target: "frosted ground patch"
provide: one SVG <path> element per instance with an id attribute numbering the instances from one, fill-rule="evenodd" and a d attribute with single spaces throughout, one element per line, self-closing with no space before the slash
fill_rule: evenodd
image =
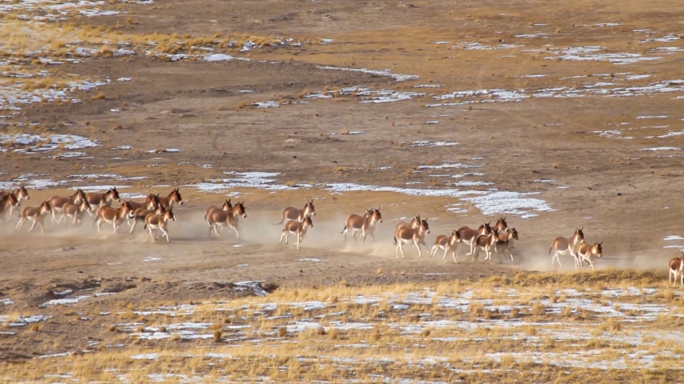
<path id="1" fill-rule="evenodd" d="M 428 103 L 425 107 L 438 107 L 461 106 L 480 103 L 505 102 L 519 102 L 532 98 L 553 98 L 618 97 L 634 97 L 658 94 L 675 94 L 684 92 L 684 79 L 664 80 L 643 85 L 618 85 L 629 80 L 627 73 L 623 76 L 612 78 L 610 83 L 602 80 L 593 82 L 586 81 L 579 85 L 560 85 L 537 89 L 519 89 L 515 90 L 503 89 L 484 89 L 460 90 L 446 94 L 433 96 L 438 103 Z"/>
<path id="2" fill-rule="evenodd" d="M 547 57 L 544 59 L 551 60 L 576 61 L 606 61 L 618 65 L 622 65 L 636 63 L 643 61 L 650 61 L 662 59 L 661 57 L 651 56 L 646 56 L 636 53 L 618 53 L 608 52 L 606 48 L 601 46 L 586 46 L 582 47 L 576 47 L 562 48 L 557 50 L 551 49 L 549 50 L 558 56 Z"/>
<path id="3" fill-rule="evenodd" d="M 22 81 L 12 84 L 4 83 L 0 83 L 0 110 L 10 110 L 16 112 L 23 106 L 34 103 L 59 101 L 64 102 L 68 101 L 74 103 L 80 102 L 80 100 L 72 97 L 71 93 L 78 91 L 87 91 L 91 89 L 109 84 L 109 80 L 97 80 L 95 81 L 83 80 L 81 81 L 72 81 L 63 86 L 57 86 L 56 82 L 53 88 L 45 88 L 30 90 L 24 89 Z"/>
<path id="4" fill-rule="evenodd" d="M 75 370 L 72 365 L 92 356 L 91 362 L 107 359 L 107 370 L 127 379 L 135 377 L 170 378 L 165 372 L 174 371 L 174 378 L 186 377 L 188 366 L 210 381 L 251 382 L 258 376 L 285 381 L 287 376 L 309 374 L 311 380 L 343 383 L 413 381 L 426 375 L 439 376 L 441 382 L 477 381 L 502 382 L 507 378 L 540 377 L 537 382 L 551 382 L 554 377 L 595 377 L 600 374 L 614 382 L 620 377 L 679 370 L 684 334 L 674 325 L 681 316 L 679 301 L 684 294 L 681 290 L 649 286 L 653 280 L 643 286 L 604 284 L 600 289 L 589 275 L 575 275 L 589 281 L 573 284 L 574 275 L 562 276 L 563 282 L 538 284 L 551 275 L 531 276 L 526 288 L 520 289 L 505 282 L 505 278 L 473 284 L 464 282 L 421 286 L 403 285 L 388 287 L 334 287 L 319 289 L 302 289 L 227 301 L 215 300 L 187 304 L 141 305 L 103 313 L 101 326 L 109 329 L 95 343 L 107 348 L 92 348 L 89 354 L 73 356 L 70 351 L 55 350 L 45 354 L 53 364 L 42 367 L 45 377 L 68 377 L 77 382 L 85 370 Z M 6 338 L 24 328 L 2 328 Z M 646 275 L 629 277 L 631 281 L 643 281 Z M 132 372 L 128 368 L 133 361 L 141 364 Z M 71 304 L 76 312 L 84 303 Z M 255 282 L 242 282 L 246 287 Z"/>
<path id="5" fill-rule="evenodd" d="M 274 192 L 288 190 L 307 189 L 311 188 L 324 190 L 334 194 L 339 194 L 351 192 L 389 192 L 412 196 L 439 197 L 453 197 L 470 203 L 486 215 L 502 213 L 520 216 L 524 218 L 537 216 L 539 212 L 549 212 L 554 210 L 545 201 L 537 197 L 532 197 L 540 193 L 521 193 L 509 191 L 501 191 L 489 187 L 491 183 L 483 181 L 455 181 L 452 188 L 437 189 L 368 185 L 353 183 L 292 184 L 284 185 L 277 182 L 276 177 L 280 176 L 280 172 L 244 172 L 227 171 L 223 173 L 232 177 L 221 179 L 212 179 L 207 182 L 184 185 L 206 192 L 227 193 L 234 189 L 250 189 L 254 188 Z M 478 168 L 483 166 L 478 164 L 446 163 L 438 165 L 426 165 L 417 167 L 417 172 L 438 170 L 450 172 L 463 169 Z M 458 179 L 467 175 L 461 173 L 441 175 Z M 488 187 L 486 190 L 461 189 L 455 187 Z M 484 176 L 480 173 L 469 173 L 470 176 Z"/>
<path id="6" fill-rule="evenodd" d="M 100 146 L 99 142 L 78 135 L 60 134 L 36 135 L 38 134 L 2 134 L 0 137 L 0 152 L 9 151 L 28 154 L 60 150 L 71 150 L 91 148 Z"/>

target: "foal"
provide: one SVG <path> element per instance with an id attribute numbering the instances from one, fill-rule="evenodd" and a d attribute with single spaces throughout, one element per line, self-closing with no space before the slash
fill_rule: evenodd
<path id="1" fill-rule="evenodd" d="M 577 256 L 579 261 L 581 267 L 585 261 L 591 266 L 593 271 L 595 271 L 594 264 L 595 257 L 602 257 L 602 242 L 600 243 L 595 243 L 594 245 L 590 245 L 586 243 L 580 243 L 577 248 Z"/>
<path id="2" fill-rule="evenodd" d="M 279 242 L 280 244 L 285 237 L 285 244 L 288 244 L 289 236 L 291 234 L 295 235 L 297 239 L 296 245 L 296 249 L 299 250 L 299 246 L 309 227 L 313 227 L 311 217 L 306 217 L 302 222 L 294 221 L 289 221 L 285 223 L 285 227 L 282 232 Z"/>
<path id="3" fill-rule="evenodd" d="M 444 249 L 444 254 L 442 259 L 444 260 L 449 251 L 451 251 L 455 263 L 457 263 L 455 253 L 457 249 L 458 244 L 460 241 L 460 235 L 455 229 L 450 236 L 440 235 L 436 237 L 435 242 L 430 252 L 430 256 L 434 257 L 439 249 Z"/>
<path id="4" fill-rule="evenodd" d="M 146 216 L 145 220 L 145 224 L 143 229 L 148 229 L 151 237 L 155 243 L 157 238 L 154 236 L 153 232 L 158 229 L 162 232 L 162 236 L 167 238 L 167 242 L 170 242 L 167 229 L 167 225 L 168 221 L 174 221 L 176 220 L 171 208 L 167 209 L 162 215 L 151 214 Z M 159 207 L 162 209 L 164 207 Z"/>
<path id="5" fill-rule="evenodd" d="M 20 229 L 23 224 L 28 220 L 34 221 L 32 225 L 29 229 L 29 232 L 34 228 L 37 223 L 40 223 L 41 233 L 44 233 L 44 229 L 43 224 L 44 216 L 52 212 L 52 208 L 48 201 L 44 201 L 38 208 L 26 207 L 22 210 L 19 221 L 15 229 L 16 230 Z"/>
<path id="6" fill-rule="evenodd" d="M 133 210 L 133 220 L 129 222 L 130 229 L 129 233 L 133 233 L 137 223 L 140 222 L 144 224 L 146 219 L 148 215 L 154 214 L 159 216 L 163 215 L 166 211 L 160 204 L 156 209 L 152 210 L 147 209 L 144 207 Z"/>
<path id="7" fill-rule="evenodd" d="M 56 213 L 61 213 L 63 205 L 67 203 L 74 204 L 79 204 L 83 201 L 88 199 L 86 195 L 79 187 L 74 195 L 69 197 L 59 196 L 55 196 L 51 197 L 48 201 L 52 209 L 51 211 L 52 215 L 52 223 L 58 223 Z"/>
<path id="8" fill-rule="evenodd" d="M 66 224 L 68 224 L 68 218 L 73 216 L 73 226 L 80 226 L 82 223 L 83 214 L 86 212 L 90 213 L 93 209 L 88 200 L 84 200 L 79 204 L 75 204 L 67 203 L 62 206 L 62 210 L 61 215 L 59 219 L 58 224 L 64 219 Z"/>

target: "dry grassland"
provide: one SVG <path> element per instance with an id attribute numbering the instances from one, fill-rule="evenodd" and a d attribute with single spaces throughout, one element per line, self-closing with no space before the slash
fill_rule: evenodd
<path id="1" fill-rule="evenodd" d="M 77 381 L 194 382 L 282 381 L 381 382 L 385 380 L 415 380 L 429 382 L 511 382 L 518 381 L 590 383 L 671 381 L 681 377 L 679 366 L 684 308 L 682 290 L 663 287 L 663 275 L 629 270 L 606 270 L 595 274 L 581 273 L 556 274 L 520 273 L 509 279 L 494 277 L 472 282 L 360 287 L 341 286 L 278 291 L 265 297 L 240 299 L 228 302 L 217 300 L 187 303 L 125 303 L 112 298 L 108 307 L 99 306 L 98 313 L 90 313 L 87 305 L 78 304 L 49 313 L 62 313 L 10 337 L 33 343 L 46 343 L 52 330 L 62 321 L 89 321 L 96 336 L 88 336 L 82 350 L 59 355 L 70 347 L 55 341 L 45 346 L 44 357 L 15 363 L 5 363 L 4 377 L 43 382 L 58 376 Z M 12 314 L 6 322 L 16 321 L 17 314 Z"/>

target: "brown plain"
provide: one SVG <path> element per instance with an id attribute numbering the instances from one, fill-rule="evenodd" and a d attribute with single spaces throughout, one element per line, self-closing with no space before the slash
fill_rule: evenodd
<path id="1" fill-rule="evenodd" d="M 149 193 L 179 187 L 189 203 L 177 208 L 178 221 L 167 226 L 174 240 L 168 247 L 128 234 L 100 238 L 86 228 L 63 230 L 46 224 L 46 235 L 12 231 L 14 223 L 0 223 L 0 292 L 16 304 L 0 307 L 8 319 L 37 314 L 55 316 L 32 333 L 29 326 L 1 329 L 17 333 L 0 337 L 0 360 L 28 362 L 4 367 L 3 374 L 10 380 L 50 381 L 41 375 L 67 362 L 85 362 L 86 369 L 74 368 L 74 376 L 87 382 L 84 372 L 103 372 L 97 380 L 108 381 L 105 355 L 126 366 L 141 363 L 130 359 L 132 348 L 173 350 L 175 362 L 187 363 L 178 355 L 203 342 L 136 340 L 112 325 L 143 320 L 136 312 L 165 303 L 218 300 L 241 294 L 222 285 L 232 281 L 266 281 L 280 285 L 279 291 L 322 294 L 323 287 L 335 287 L 328 300 L 364 293 L 359 287 L 431 286 L 495 279 L 547 288 L 552 280 L 559 290 L 569 286 L 605 288 L 607 284 L 665 285 L 665 263 L 674 256 L 663 238 L 681 228 L 683 176 L 680 151 L 642 151 L 654 147 L 684 148 L 684 135 L 660 136 L 683 131 L 680 92 L 623 97 L 592 95 L 571 98 L 529 97 L 513 102 L 498 102 L 492 95 L 475 104 L 435 107 L 425 105 L 462 100 L 438 100 L 433 97 L 470 90 L 526 90 L 526 96 L 556 86 L 580 91 L 597 82 L 614 83 L 613 88 L 646 87 L 682 79 L 681 53 L 659 52 L 658 47 L 682 47 L 682 40 L 660 42 L 653 39 L 681 34 L 682 1 L 458 1 L 409 2 L 383 1 L 261 2 L 201 0 L 171 0 L 152 4 L 120 3 L 103 5 L 126 13 L 42 24 L 42 33 L 22 35 L 24 20 L 3 14 L 0 36 L 5 45 L 31 52 L 45 46 L 47 58 L 63 60 L 72 40 L 93 41 L 101 55 L 56 67 L 21 59 L 29 73 L 49 70 L 51 78 L 26 79 L 24 89 L 67 84 L 73 78 L 112 79 L 111 84 L 75 94 L 81 103 L 44 102 L 27 105 L 6 120 L 16 129 L 58 129 L 60 134 L 74 134 L 99 140 L 103 146 L 82 150 L 94 159 L 67 158 L 49 162 L 43 154 L 2 153 L 1 181 L 10 181 L 22 175 L 44 173 L 57 182 L 77 173 L 112 173 L 146 180 L 122 182 L 122 193 Z M 516 266 L 467 263 L 459 250 L 459 264 L 433 259 L 393 258 L 393 225 L 379 226 L 374 244 L 343 249 L 339 226 L 345 214 L 381 204 L 387 222 L 422 212 L 437 233 L 498 218 L 498 213 L 486 218 L 472 202 L 444 196 L 409 196 L 397 193 L 364 191 L 332 194 L 324 188 L 268 190 L 241 187 L 229 190 L 249 198 L 251 212 L 243 227 L 245 246 L 233 247 L 233 240 L 208 241 L 202 216 L 207 205 L 223 200 L 225 195 L 183 186 L 226 177 L 223 171 L 278 172 L 277 185 L 349 183 L 406 188 L 409 181 L 421 188 L 451 189 L 455 180 L 417 167 L 449 161 L 475 164 L 494 189 L 535 194 L 555 209 L 526 219 L 508 213 L 507 221 L 524 235 L 515 245 L 525 255 Z M 131 40 L 132 48 L 143 53 L 151 40 L 166 50 L 177 49 L 179 39 L 199 47 L 216 39 L 265 40 L 274 35 L 306 41 L 301 47 L 268 46 L 241 53 L 239 48 L 212 48 L 250 61 L 167 60 L 139 55 L 119 57 L 101 42 Z M 598 263 L 595 276 L 556 272 L 537 278 L 533 271 L 550 269 L 549 242 L 583 225 L 590 241 L 603 241 L 608 251 Z M 678 370 L 665 370 L 564 368 L 544 365 L 535 382 L 559 381 L 568 372 L 567 382 L 677 381 Z M 318 221 L 299 251 L 277 246 L 275 239 L 283 228 L 274 226 L 283 209 L 315 197 Z M 104 288 L 124 291 L 70 306 L 39 307 L 52 292 L 85 286 L 84 279 L 97 277 Z M 606 60 L 576 61 L 563 59 L 556 48 L 600 46 L 600 54 L 636 53 L 661 59 L 617 65 Z M 411 100 L 388 103 L 362 103 L 361 94 L 345 95 L 335 90 L 353 86 L 422 93 Z M 250 381 L 268 374 L 258 367 L 292 364 L 292 372 L 316 372 L 315 367 L 298 363 L 295 352 L 291 361 L 262 363 L 247 353 L 235 363 L 257 362 L 235 381 Z M 431 371 L 426 366 L 410 373 L 425 380 L 504 382 L 505 378 Z M 371 73 L 318 69 L 322 65 L 419 75 L 417 80 L 401 81 Z M 74 194 L 67 187 L 38 190 L 28 187 L 33 201 Z M 414 141 L 459 142 L 450 148 L 413 146 Z M 567 343 L 543 340 L 539 347 L 555 351 Z M 192 317 L 199 322 L 221 321 L 213 312 Z M 656 324 L 676 331 L 678 323 L 667 316 Z M 152 149 L 182 147 L 181 153 L 146 153 Z M 278 108 L 257 108 L 253 102 L 280 101 Z M 37 354 L 68 353 L 71 357 L 36 359 Z M 465 213 L 453 214 L 444 207 L 459 202 Z M 576 322 L 597 321 L 578 312 L 570 315 Z M 275 372 L 275 380 L 306 381 L 305 375 L 286 378 Z M 512 364 L 516 372 L 531 373 L 530 365 Z M 679 347 L 655 343 L 656 353 Z M 326 99 L 305 98 L 313 92 L 329 93 Z M 445 349 L 434 333 L 423 338 Z M 125 343 L 126 354 L 105 348 Z M 162 262 L 145 262 L 144 257 L 161 254 Z M 596 133 L 621 129 L 619 138 Z M 525 312 L 522 316 L 546 321 L 550 318 Z M 134 145 L 133 151 L 108 150 L 123 145 Z M 474 42 L 482 46 L 511 48 L 467 49 Z M 614 344 L 605 353 L 620 350 L 622 344 Z M 603 348 L 586 342 L 580 349 Z M 3 48 L 6 57 L 22 57 Z M 339 331 L 345 344 L 351 333 Z M 638 116 L 666 116 L 654 121 Z M 304 257 L 325 262 L 301 262 Z M 625 73 L 642 78 L 625 80 Z M 671 305 L 663 296 L 656 301 Z"/>

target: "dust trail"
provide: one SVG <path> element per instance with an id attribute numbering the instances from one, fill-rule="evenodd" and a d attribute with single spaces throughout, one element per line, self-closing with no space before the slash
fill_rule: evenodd
<path id="1" fill-rule="evenodd" d="M 219 238 L 214 234 L 209 238 L 209 227 L 204 218 L 204 213 L 198 211 L 179 217 L 178 221 L 169 223 L 169 231 L 172 240 L 195 241 L 219 241 L 235 244 L 275 246 L 284 248 L 293 247 L 296 242 L 294 236 L 290 235 L 288 245 L 278 243 L 285 224 L 275 225 L 280 219 L 277 214 L 255 211 L 251 211 L 247 207 L 247 218 L 239 217 L 238 222 L 239 240 L 232 228 L 227 227 L 222 231 L 219 227 Z M 348 233 L 346 242 L 342 233 L 346 216 L 340 214 L 321 220 L 319 215 L 312 218 L 314 227 L 309 228 L 300 245 L 303 248 L 345 253 L 368 254 L 369 256 L 388 257 L 394 257 L 394 246 L 392 241 L 395 223 L 387 221 L 376 225 L 375 232 L 375 240 L 369 235 L 364 244 L 360 232 L 356 234 L 357 242 Z M 417 257 L 417 253 L 412 246 L 405 246 L 404 251 L 408 258 Z M 428 251 L 422 248 L 423 255 L 427 256 Z"/>
<path id="2" fill-rule="evenodd" d="M 227 247 L 246 245 L 260 245 L 283 249 L 292 249 L 297 240 L 291 235 L 288 246 L 278 243 L 284 224 L 273 225 L 281 220 L 279 212 L 251 210 L 247 206 L 247 218 L 239 218 L 238 229 L 241 236 L 238 240 L 233 229 L 226 227 L 217 239 L 214 234 L 210 239 L 208 225 L 204 218 L 204 209 L 177 209 L 177 221 L 167 223 L 171 242 L 175 247 L 183 247 L 183 244 L 209 242 L 225 243 Z M 387 217 L 375 226 L 375 240 L 369 235 L 364 243 L 359 231 L 356 242 L 349 233 L 346 242 L 342 233 L 347 214 L 336 213 L 323 216 L 319 215 L 312 218 L 314 226 L 308 230 L 301 244 L 301 248 L 317 250 L 324 252 L 345 253 L 395 259 L 395 246 L 392 239 L 397 221 Z M 81 227 L 52 223 L 49 216 L 44 219 L 46 237 L 62 240 L 64 246 L 75 246 L 85 243 L 96 246 L 101 241 L 108 247 L 114 242 L 146 244 L 140 251 L 148 251 L 152 243 L 149 232 L 143 229 L 143 223 L 137 223 L 134 233 L 130 234 L 128 220 L 121 224 L 118 234 L 114 234 L 112 224 L 103 222 L 100 234 L 93 224 L 95 219 L 85 214 Z M 515 260 L 512 264 L 507 256 L 502 257 L 503 265 L 523 270 L 536 271 L 575 271 L 574 259 L 569 256 L 559 256 L 562 266 L 552 265 L 547 245 L 540 243 L 516 243 Z M 597 259 L 596 269 L 613 268 L 661 269 L 667 266 L 662 257 L 650 254 L 631 257 L 620 255 L 610 255 Z M 0 221 L 0 236 L 8 245 L 16 234 L 40 238 L 40 231 L 38 227 L 27 235 L 28 223 L 20 233 L 14 231 L 15 220 Z M 428 256 L 435 237 L 441 233 L 448 233 L 438 228 L 433 228 L 425 240 L 428 249 L 421 248 L 423 259 L 436 263 L 453 262 L 451 255 L 442 260 L 443 251 L 439 251 L 433 259 Z M 472 263 L 472 257 L 464 255 L 468 252 L 468 246 L 462 243 L 457 247 L 456 256 L 458 263 Z M 405 259 L 418 259 L 418 252 L 411 243 L 404 246 Z M 476 264 L 484 264 L 481 252 Z M 500 262 L 496 253 L 492 258 L 495 263 Z M 165 244 L 166 240 L 161 238 L 157 241 Z"/>

